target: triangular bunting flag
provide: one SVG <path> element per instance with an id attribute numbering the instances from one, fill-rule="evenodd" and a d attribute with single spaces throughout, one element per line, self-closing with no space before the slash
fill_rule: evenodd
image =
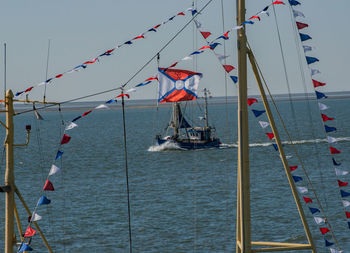
<path id="1" fill-rule="evenodd" d="M 292 176 L 294 181 L 297 182 L 302 181 L 302 177 L 296 176 Z"/>
<path id="2" fill-rule="evenodd" d="M 307 203 L 312 203 L 312 199 L 307 197 L 303 197 L 303 198 L 306 204 Z M 294 177 L 293 176 L 293 178 L 294 178 Z"/>
<path id="3" fill-rule="evenodd" d="M 273 5 L 281 4 L 285 5 L 285 3 L 281 1 L 276 1 L 271 4 Z"/>
<path id="4" fill-rule="evenodd" d="M 53 175 L 59 172 L 60 170 L 60 168 L 56 166 L 53 164 L 52 164 L 49 174 L 49 176 Z"/>
<path id="5" fill-rule="evenodd" d="M 339 180 L 337 180 L 338 184 L 339 187 L 343 187 L 348 185 L 348 182 L 343 182 Z"/>
<path id="6" fill-rule="evenodd" d="M 335 168 L 335 172 L 337 176 L 344 176 L 348 174 L 350 172 L 346 171 L 345 171 Z"/>
<path id="7" fill-rule="evenodd" d="M 230 72 L 234 69 L 236 68 L 231 65 L 223 65 L 223 67 L 228 74 Z"/>
<path id="8" fill-rule="evenodd" d="M 321 110 L 322 111 L 323 110 L 327 110 L 329 107 L 327 105 L 320 103 L 318 103 L 320 111 Z"/>
<path id="9" fill-rule="evenodd" d="M 344 200 L 342 200 L 342 203 L 344 207 L 349 207 L 350 205 L 350 201 Z"/>
<path id="10" fill-rule="evenodd" d="M 322 72 L 318 71 L 320 70 L 315 69 L 310 69 L 311 75 L 313 76 Z"/>
<path id="11" fill-rule="evenodd" d="M 295 0 L 289 0 L 290 5 L 293 6 L 300 5 L 300 2 L 299 2 Z"/>
<path id="12" fill-rule="evenodd" d="M 309 51 L 312 51 L 313 48 L 312 47 L 307 45 L 303 45 L 304 54 L 305 53 Z"/>
<path id="13" fill-rule="evenodd" d="M 337 139 L 333 137 L 329 136 L 327 136 L 327 142 L 329 143 L 333 143 L 337 142 Z"/>
<path id="14" fill-rule="evenodd" d="M 237 83 L 238 81 L 238 77 L 236 76 L 230 76 L 230 78 L 234 81 L 232 82 Z"/>
<path id="15" fill-rule="evenodd" d="M 350 218 L 350 212 L 345 211 L 346 217 L 349 218 Z"/>
<path id="16" fill-rule="evenodd" d="M 62 145 L 68 143 L 70 141 L 71 137 L 65 134 L 64 134 L 62 139 L 61 142 Z"/>
<path id="17" fill-rule="evenodd" d="M 47 199 L 46 196 L 42 196 L 39 200 L 38 202 L 38 206 L 46 204 L 50 204 L 51 202 L 51 200 Z"/>
<path id="18" fill-rule="evenodd" d="M 320 230 L 323 235 L 331 231 L 327 228 L 320 228 Z"/>
<path id="19" fill-rule="evenodd" d="M 259 121 L 260 126 L 263 128 L 265 128 L 269 126 L 270 124 L 267 122 L 263 121 Z"/>
<path id="20" fill-rule="evenodd" d="M 74 122 L 80 119 L 82 116 L 79 116 L 75 118 L 71 121 Z"/>
<path id="21" fill-rule="evenodd" d="M 321 211 L 319 209 L 310 207 L 309 208 L 312 214 L 318 213 Z"/>
<path id="22" fill-rule="evenodd" d="M 47 179 L 43 188 L 44 191 L 54 191 L 54 188 L 52 183 Z"/>
<path id="23" fill-rule="evenodd" d="M 305 187 L 297 187 L 297 190 L 302 194 L 309 192 L 307 191 L 309 190 Z"/>
<path id="24" fill-rule="evenodd" d="M 203 31 L 203 33 L 201 30 L 200 34 L 201 33 L 205 40 L 207 38 L 212 34 L 209 32 L 207 32 Z"/>
<path id="25" fill-rule="evenodd" d="M 264 113 L 265 113 L 265 110 L 252 110 L 253 114 L 254 112 L 255 117 L 258 117 Z"/>
<path id="26" fill-rule="evenodd" d="M 292 171 L 293 171 L 297 169 L 299 167 L 297 166 L 291 166 L 289 167 L 291 172 Z"/>
<path id="27" fill-rule="evenodd" d="M 70 124 L 66 126 L 65 130 L 68 131 L 66 130 L 70 130 L 78 126 L 76 123 L 72 122 Z"/>
<path id="28" fill-rule="evenodd" d="M 97 109 L 109 109 L 109 107 L 103 104 L 100 105 L 94 108 Z M 130 90 L 129 91 L 130 93 Z"/>
<path id="29" fill-rule="evenodd" d="M 271 141 L 274 137 L 274 134 L 272 133 L 265 133 L 268 137 Z"/>
<path id="30" fill-rule="evenodd" d="M 248 98 L 247 100 L 248 106 L 250 106 L 256 102 L 258 102 L 258 100 L 254 98 Z"/>
<path id="31" fill-rule="evenodd" d="M 293 9 L 293 13 L 294 17 L 304 17 L 305 19 L 305 16 L 302 12 L 298 11 L 297 11 Z"/>
<path id="32" fill-rule="evenodd" d="M 322 86 L 325 86 L 326 84 L 327 83 L 320 82 L 313 79 L 312 80 L 314 87 L 314 88 Z"/>
<path id="33" fill-rule="evenodd" d="M 325 246 L 328 247 L 333 245 L 334 243 L 329 242 L 326 238 L 325 241 Z"/>
<path id="34" fill-rule="evenodd" d="M 23 242 L 22 243 L 19 250 L 17 251 L 20 252 L 29 251 L 33 251 L 33 250 L 30 246 Z"/>
<path id="35" fill-rule="evenodd" d="M 342 197 L 346 197 L 350 196 L 350 193 L 346 192 L 342 190 L 340 190 L 341 194 Z"/>
<path id="36" fill-rule="evenodd" d="M 324 125 L 325 127 L 325 129 L 327 133 L 332 132 L 338 130 L 334 127 L 330 127 L 326 125 Z"/>
<path id="37" fill-rule="evenodd" d="M 312 39 L 309 35 L 301 33 L 299 33 L 301 41 L 303 42 L 304 41 L 308 41 L 306 40 Z"/>
<path id="38" fill-rule="evenodd" d="M 343 251 L 338 250 L 331 248 L 330 247 L 330 252 L 333 253 L 343 253 Z"/>
<path id="39" fill-rule="evenodd" d="M 64 152 L 59 150 L 57 151 L 59 152 L 57 152 L 55 160 L 60 159 L 62 156 Z"/>
<path id="40" fill-rule="evenodd" d="M 321 115 L 323 122 L 325 122 L 329 120 L 334 120 L 335 118 L 330 117 L 326 116 L 328 115 L 322 114 Z"/>
<path id="41" fill-rule="evenodd" d="M 337 154 L 341 153 L 341 151 L 333 147 L 330 147 L 330 150 L 331 154 Z"/>
<path id="42" fill-rule="evenodd" d="M 304 28 L 308 27 L 308 24 L 303 23 L 299 22 L 296 22 L 297 28 L 300 30 Z"/>
<path id="43" fill-rule="evenodd" d="M 317 58 L 313 57 L 306 56 L 306 58 L 307 64 L 311 64 L 319 61 Z"/>
<path id="44" fill-rule="evenodd" d="M 31 216 L 30 221 L 30 222 L 35 221 L 41 220 L 42 218 L 42 216 L 41 216 L 36 213 L 35 213 Z"/>
<path id="45" fill-rule="evenodd" d="M 276 151 L 278 151 L 278 147 L 277 144 L 272 144 L 272 145 Z"/>
<path id="46" fill-rule="evenodd" d="M 82 116 L 83 117 L 84 117 L 91 113 L 93 111 L 91 110 L 88 111 L 83 113 Z"/>
<path id="47" fill-rule="evenodd" d="M 24 235 L 24 237 L 32 237 L 36 232 L 34 229 L 29 226 L 28 227 Z"/>
<path id="48" fill-rule="evenodd" d="M 317 217 L 315 215 L 314 219 L 317 224 L 325 223 L 325 218 Z"/>
<path id="49" fill-rule="evenodd" d="M 316 91 L 315 91 L 317 99 L 327 98 L 327 96 L 323 93 Z"/>

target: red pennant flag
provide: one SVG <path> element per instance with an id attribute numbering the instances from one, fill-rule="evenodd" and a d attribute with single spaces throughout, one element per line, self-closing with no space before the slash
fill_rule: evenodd
<path id="1" fill-rule="evenodd" d="M 324 122 L 330 120 L 334 120 L 334 118 L 330 117 L 326 116 L 328 115 L 322 114 L 321 113 L 322 119 Z"/>
<path id="2" fill-rule="evenodd" d="M 91 61 L 87 61 L 83 63 L 83 65 L 90 64 L 92 64 L 96 62 L 98 58 L 95 58 Z"/>
<path id="3" fill-rule="evenodd" d="M 168 67 L 170 68 L 174 67 L 179 63 L 177 62 L 174 63 L 170 66 Z"/>
<path id="4" fill-rule="evenodd" d="M 28 92 L 32 90 L 34 87 L 35 86 L 32 86 L 28 88 L 23 92 Z"/>
<path id="5" fill-rule="evenodd" d="M 146 38 L 142 35 L 138 36 L 132 39 L 134 40 L 142 38 Z"/>
<path id="6" fill-rule="evenodd" d="M 265 133 L 268 137 L 271 141 L 274 137 L 274 134 L 272 133 Z"/>
<path id="7" fill-rule="evenodd" d="M 293 171 L 297 169 L 299 167 L 297 166 L 290 166 L 290 171 Z"/>
<path id="8" fill-rule="evenodd" d="M 209 46 L 204 46 L 200 48 L 197 50 L 210 49 L 212 48 Z"/>
<path id="9" fill-rule="evenodd" d="M 308 24 L 303 23 L 299 22 L 296 22 L 297 27 L 299 30 L 304 28 L 308 27 Z"/>
<path id="10" fill-rule="evenodd" d="M 82 116 L 83 117 L 91 113 L 93 111 L 91 110 L 88 111 L 83 113 Z"/>
<path id="11" fill-rule="evenodd" d="M 307 203 L 312 203 L 312 199 L 307 197 L 303 197 L 303 198 L 306 204 Z"/>
<path id="12" fill-rule="evenodd" d="M 34 229 L 29 226 L 26 231 L 24 235 L 24 237 L 32 237 L 36 232 Z"/>
<path id="13" fill-rule="evenodd" d="M 160 24 L 157 25 L 152 28 L 156 29 L 162 25 Z"/>
<path id="14" fill-rule="evenodd" d="M 228 31 L 224 33 L 224 35 L 227 39 L 228 37 L 228 35 L 230 31 Z"/>
<path id="15" fill-rule="evenodd" d="M 258 100 L 254 98 L 248 98 L 247 100 L 248 106 L 250 106 L 256 102 L 258 102 Z"/>
<path id="16" fill-rule="evenodd" d="M 330 146 L 330 150 L 331 154 L 337 154 L 341 153 L 341 151 L 336 149 L 337 148 L 331 147 Z"/>
<path id="17" fill-rule="evenodd" d="M 68 143 L 70 141 L 71 137 L 65 134 L 64 133 L 62 140 L 61 141 L 61 145 Z"/>
<path id="18" fill-rule="evenodd" d="M 327 233 L 328 232 L 329 232 L 331 231 L 327 228 L 320 228 L 320 230 L 323 235 Z"/>
<path id="19" fill-rule="evenodd" d="M 314 88 L 322 86 L 325 86 L 327 84 L 325 83 L 324 83 L 317 81 L 313 79 L 312 80 L 314 87 Z"/>
<path id="20" fill-rule="evenodd" d="M 231 65 L 223 65 L 223 66 L 227 73 L 228 73 L 234 69 L 236 68 Z"/>
<path id="21" fill-rule="evenodd" d="M 337 180 L 339 187 L 343 187 L 348 185 L 348 182 L 343 182 L 339 180 Z"/>
<path id="22" fill-rule="evenodd" d="M 130 98 L 130 95 L 128 94 L 121 94 L 119 95 L 115 98 L 124 97 L 122 96 L 127 96 L 127 98 Z"/>
<path id="23" fill-rule="evenodd" d="M 346 217 L 349 218 L 350 218 L 350 212 L 346 212 L 348 211 L 344 212 L 346 213 Z"/>
<path id="24" fill-rule="evenodd" d="M 277 4 L 281 4 L 285 5 L 285 3 L 281 1 L 276 1 L 271 4 L 273 5 Z"/>
<path id="25" fill-rule="evenodd" d="M 256 15 L 251 17 L 250 16 L 249 20 L 254 19 L 258 19 L 260 21 L 261 20 L 259 16 Z"/>
<path id="26" fill-rule="evenodd" d="M 52 183 L 47 179 L 43 188 L 44 191 L 54 191 L 54 188 Z"/>
<path id="27" fill-rule="evenodd" d="M 115 49 L 112 49 L 105 51 L 104 54 L 107 55 L 111 54 Z"/>
<path id="28" fill-rule="evenodd" d="M 151 77 L 147 79 L 146 78 L 145 83 L 147 81 L 158 80 L 158 78 L 156 77 Z"/>
<path id="29" fill-rule="evenodd" d="M 204 38 L 205 39 L 211 35 L 211 33 L 209 32 L 200 32 Z"/>
<path id="30" fill-rule="evenodd" d="M 181 15 L 185 16 L 184 12 L 181 12 L 176 15 Z"/>

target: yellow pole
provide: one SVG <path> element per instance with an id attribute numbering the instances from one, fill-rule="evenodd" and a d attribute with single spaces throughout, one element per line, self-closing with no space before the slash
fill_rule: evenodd
<path id="1" fill-rule="evenodd" d="M 237 185 L 237 234 L 236 253 L 251 253 L 251 246 L 250 197 L 250 182 L 249 159 L 249 144 L 248 121 L 247 94 L 247 43 L 245 29 L 238 29 L 237 32 L 238 43 L 237 41 L 238 51 L 238 78 L 239 82 L 238 89 L 238 154 Z M 245 22 L 245 0 L 237 0 L 237 24 L 238 26 Z"/>
<path id="2" fill-rule="evenodd" d="M 258 85 L 261 95 L 262 101 L 263 101 L 267 116 L 269 120 L 271 128 L 273 132 L 283 165 L 288 179 L 299 214 L 303 224 L 304 228 L 308 241 L 312 248 L 312 252 L 316 252 L 316 249 L 306 219 L 304 212 L 302 208 L 295 184 L 291 174 L 287 160 L 280 140 L 279 134 L 274 121 L 266 96 L 258 71 L 253 53 L 249 49 L 248 53 L 249 59 Z"/>
<path id="3" fill-rule="evenodd" d="M 5 253 L 13 253 L 14 239 L 14 191 L 15 187 L 14 178 L 14 162 L 13 151 L 14 133 L 13 116 L 14 112 L 13 107 L 13 94 L 11 90 L 8 90 L 6 93 L 5 103 L 6 109 L 6 139 L 5 143 L 6 149 L 6 164 L 5 181 L 5 185 L 10 187 L 10 191 L 6 192 L 5 203 Z"/>

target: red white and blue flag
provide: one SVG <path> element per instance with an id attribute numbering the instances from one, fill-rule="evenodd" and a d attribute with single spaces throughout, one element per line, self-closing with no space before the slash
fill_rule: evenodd
<path id="1" fill-rule="evenodd" d="M 186 101 L 194 100 L 198 97 L 196 93 L 198 88 L 199 82 L 203 74 L 194 72 L 187 70 L 175 69 L 163 68 L 159 68 L 158 76 L 159 84 L 159 89 L 158 102 L 161 103 L 171 102 Z"/>

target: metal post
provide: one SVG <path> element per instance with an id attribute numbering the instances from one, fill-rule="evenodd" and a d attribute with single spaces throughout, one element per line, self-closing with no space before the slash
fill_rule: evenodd
<path id="1" fill-rule="evenodd" d="M 13 151 L 14 133 L 13 116 L 14 112 L 13 107 L 13 94 L 11 90 L 8 90 L 6 93 L 5 103 L 6 109 L 6 139 L 5 143 L 6 149 L 6 164 L 5 181 L 5 185 L 10 187 L 9 192 L 6 192 L 5 205 L 5 253 L 13 253 L 13 247 L 15 243 L 14 238 L 14 191 L 15 187 L 14 178 L 14 162 Z"/>
<path id="2" fill-rule="evenodd" d="M 238 78 L 239 82 L 238 89 L 238 153 L 237 186 L 237 238 L 236 253 L 251 253 L 251 234 L 250 211 L 250 183 L 249 160 L 249 144 L 248 121 L 247 94 L 247 56 L 246 35 L 244 29 L 238 29 L 237 33 L 238 43 L 237 41 L 238 51 Z M 237 0 L 237 25 L 241 25 L 245 20 L 245 0 Z"/>

